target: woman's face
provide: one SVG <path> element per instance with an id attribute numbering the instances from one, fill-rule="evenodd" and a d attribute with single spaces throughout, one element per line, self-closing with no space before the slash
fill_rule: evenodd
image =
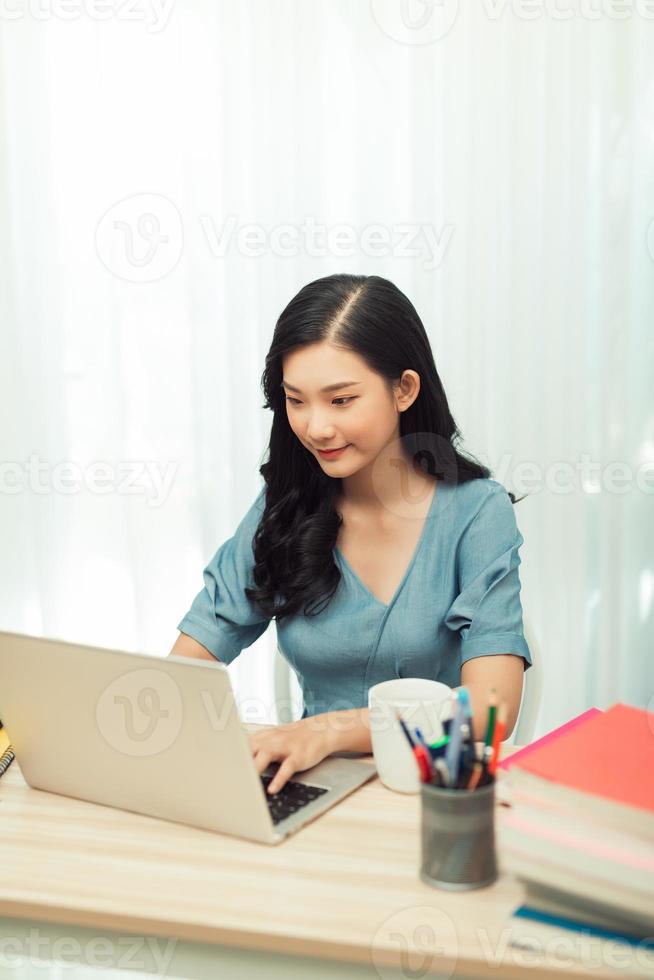
<path id="1" fill-rule="evenodd" d="M 381 450 L 399 435 L 399 413 L 396 399 L 389 391 L 383 378 L 369 368 L 357 354 L 334 347 L 325 341 L 294 350 L 283 358 L 283 382 L 288 420 L 292 430 L 300 441 L 318 460 L 327 475 L 340 478 L 347 477 L 374 462 Z M 319 450 L 348 447 L 333 458 L 322 456 Z M 322 390 L 333 385 L 338 387 L 330 391 Z"/>

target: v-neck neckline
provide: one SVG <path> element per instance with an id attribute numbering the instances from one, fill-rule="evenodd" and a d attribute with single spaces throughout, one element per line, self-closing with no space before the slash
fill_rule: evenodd
<path id="1" fill-rule="evenodd" d="M 344 567 L 365 593 L 387 612 L 393 606 L 412 570 L 427 534 L 427 530 L 435 507 L 436 500 L 443 482 L 436 480 L 428 511 L 421 534 L 404 574 L 394 594 L 388 603 L 383 603 L 365 584 L 349 563 L 339 548 L 335 545 L 334 550 Z"/>

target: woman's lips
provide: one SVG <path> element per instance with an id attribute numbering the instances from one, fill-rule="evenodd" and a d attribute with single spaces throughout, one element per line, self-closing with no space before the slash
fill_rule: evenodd
<path id="1" fill-rule="evenodd" d="M 327 459 L 339 457 L 348 447 L 350 445 L 348 444 L 340 448 L 328 451 L 324 450 L 318 450 L 321 456 Z"/>

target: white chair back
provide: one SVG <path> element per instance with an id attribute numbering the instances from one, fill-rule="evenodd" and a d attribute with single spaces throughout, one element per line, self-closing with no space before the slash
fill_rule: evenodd
<path id="1" fill-rule="evenodd" d="M 274 677 L 274 695 L 278 724 L 285 724 L 296 720 L 292 709 L 291 700 L 292 695 L 291 688 L 291 670 L 290 666 L 282 654 L 277 642 L 275 648 Z"/>
<path id="2" fill-rule="evenodd" d="M 512 735 L 507 742 L 520 746 L 528 745 L 533 739 L 542 700 L 543 679 L 542 674 L 542 660 L 539 642 L 529 619 L 523 612 L 523 629 L 525 638 L 531 654 L 532 665 L 524 674 L 523 692 L 517 721 Z"/>

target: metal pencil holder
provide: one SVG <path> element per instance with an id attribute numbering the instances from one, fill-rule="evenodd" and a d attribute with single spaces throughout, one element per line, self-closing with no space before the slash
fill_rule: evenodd
<path id="1" fill-rule="evenodd" d="M 497 870 L 494 817 L 495 779 L 487 784 L 473 790 L 444 788 L 427 783 L 421 783 L 422 857 L 420 877 L 427 885 L 449 890 L 465 890 L 479 888 L 490 884 L 497 879 Z"/>

